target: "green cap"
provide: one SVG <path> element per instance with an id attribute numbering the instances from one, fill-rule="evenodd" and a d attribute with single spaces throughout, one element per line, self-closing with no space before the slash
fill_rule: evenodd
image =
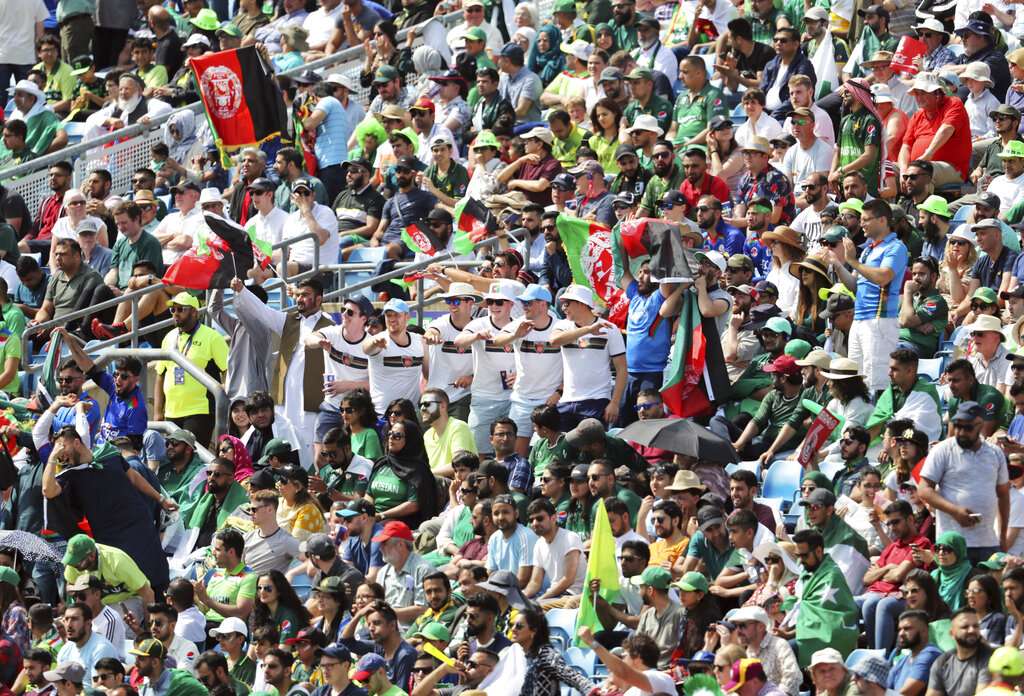
<path id="1" fill-rule="evenodd" d="M 668 589 L 672 581 L 671 575 L 669 571 L 661 567 L 648 567 L 638 576 L 633 576 L 630 580 L 633 585 L 643 585 L 653 587 L 656 589 L 664 590 Z"/>
<path id="2" fill-rule="evenodd" d="M 653 73 L 649 68 L 636 67 L 627 75 L 625 79 L 629 80 L 646 79 L 654 81 Z"/>
<path id="3" fill-rule="evenodd" d="M 175 295 L 169 304 L 175 305 L 191 307 L 195 309 L 199 309 L 200 305 L 197 297 L 191 294 L 186 291 L 182 291 Z"/>
<path id="4" fill-rule="evenodd" d="M 67 547 L 62 561 L 66 565 L 74 566 L 80 563 L 91 553 L 96 552 L 96 544 L 92 539 L 84 534 L 77 534 L 68 541 Z"/>
<path id="5" fill-rule="evenodd" d="M 978 564 L 977 566 L 991 570 L 1002 570 L 1005 566 L 1008 554 L 1004 552 L 995 552 L 987 560 Z"/>
<path id="6" fill-rule="evenodd" d="M 213 32 L 220 28 L 220 23 L 216 13 L 213 9 L 207 8 L 203 8 L 197 13 L 196 17 L 192 18 L 189 22 L 200 30 Z"/>
<path id="7" fill-rule="evenodd" d="M 274 456 L 280 457 L 288 454 L 293 450 L 290 442 L 281 438 L 272 438 L 266 445 L 263 450 L 263 454 L 258 463 L 264 466 L 269 463 L 269 457 Z"/>
<path id="8" fill-rule="evenodd" d="M 785 345 L 784 353 L 798 359 L 803 359 L 811 351 L 812 347 L 806 340 L 800 339 L 792 339 Z"/>
<path id="9" fill-rule="evenodd" d="M 72 61 L 72 75 L 77 77 L 85 74 L 93 65 L 93 59 L 91 55 L 82 55 L 75 57 Z"/>
<path id="10" fill-rule="evenodd" d="M 6 583 L 16 588 L 20 585 L 20 576 L 13 568 L 5 566 L 0 566 L 0 583 Z"/>
<path id="11" fill-rule="evenodd" d="M 952 214 L 949 209 L 946 199 L 937 195 L 931 195 L 925 199 L 922 203 L 917 206 L 919 210 L 924 210 L 930 213 L 946 218 L 951 218 Z M 1024 147 L 1024 142 L 1020 144 Z"/>
<path id="12" fill-rule="evenodd" d="M 792 327 L 789 321 L 779 316 L 768 318 L 763 328 L 779 334 L 791 335 L 792 331 Z"/>
<path id="13" fill-rule="evenodd" d="M 697 591 L 707 593 L 709 588 L 708 579 L 702 574 L 695 571 L 691 571 L 684 574 L 679 581 L 675 582 L 672 586 L 684 591 Z"/>
<path id="14" fill-rule="evenodd" d="M 469 27 L 464 33 L 464 39 L 474 41 L 487 41 L 487 34 L 479 27 Z"/>
<path id="15" fill-rule="evenodd" d="M 851 210 L 859 214 L 863 213 L 863 202 L 859 199 L 855 198 L 851 198 L 839 204 L 838 208 L 840 213 Z"/>
<path id="16" fill-rule="evenodd" d="M 839 294 L 847 295 L 848 297 L 855 298 L 855 294 L 851 291 L 842 283 L 838 282 L 829 288 L 821 288 L 818 293 L 820 299 L 827 302 L 830 295 Z"/>
<path id="17" fill-rule="evenodd" d="M 836 243 L 848 236 L 849 232 L 846 227 L 839 225 L 833 225 L 826 230 L 822 235 L 822 240 L 831 243 Z"/>
<path id="18" fill-rule="evenodd" d="M 451 640 L 451 635 L 449 630 L 442 624 L 436 621 L 432 621 L 423 626 L 413 634 L 413 637 L 420 636 L 429 640 L 435 640 L 447 642 Z"/>
<path id="19" fill-rule="evenodd" d="M 241 31 L 233 22 L 226 21 L 222 23 L 217 31 L 217 34 L 222 34 L 230 37 L 239 38 L 243 35 Z"/>
<path id="20" fill-rule="evenodd" d="M 483 130 L 478 134 L 471 147 L 474 149 L 478 148 L 489 147 L 500 149 L 500 144 L 491 130 Z"/>
<path id="21" fill-rule="evenodd" d="M 317 586 L 312 589 L 315 591 L 330 594 L 344 594 L 346 590 L 344 582 L 340 576 L 330 576 L 323 579 Z"/>
<path id="22" fill-rule="evenodd" d="M 556 0 L 554 3 L 552 13 L 568 13 L 577 14 L 577 8 L 575 0 Z"/>
<path id="23" fill-rule="evenodd" d="M 392 131 L 391 136 L 397 135 L 406 138 L 412 145 L 417 146 L 419 142 L 418 134 L 409 126 Z"/>
<path id="24" fill-rule="evenodd" d="M 400 75 L 396 68 L 390 65 L 385 64 L 380 66 L 374 74 L 373 84 L 384 84 L 400 77 Z"/>
<path id="25" fill-rule="evenodd" d="M 971 295 L 971 300 L 979 299 L 987 304 L 997 304 L 998 300 L 996 292 L 992 289 L 986 286 L 981 286 Z"/>
<path id="26" fill-rule="evenodd" d="M 1024 158 L 1024 142 L 1017 140 L 1011 140 L 1005 145 L 1003 150 L 997 155 L 1001 158 Z"/>

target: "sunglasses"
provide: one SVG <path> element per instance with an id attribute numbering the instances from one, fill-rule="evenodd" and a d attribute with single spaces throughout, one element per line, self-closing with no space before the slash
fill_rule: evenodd
<path id="1" fill-rule="evenodd" d="M 957 246 L 969 246 L 969 242 L 966 240 L 958 239 L 952 238 L 954 239 L 950 239 L 948 243 Z"/>
<path id="2" fill-rule="evenodd" d="M 639 412 L 655 408 L 662 402 L 648 402 L 644 403 L 636 403 L 635 409 Z"/>
<path id="3" fill-rule="evenodd" d="M 339 407 L 339 412 L 345 414 L 351 414 L 355 412 L 355 409 L 352 407 L 341 407 L 340 409 Z"/>
<path id="4" fill-rule="evenodd" d="M 663 152 L 656 152 L 652 154 L 653 158 L 658 159 L 663 159 L 670 158 L 673 154 L 671 152 L 667 152 L 661 151 Z"/>
<path id="5" fill-rule="evenodd" d="M 459 307 L 464 301 L 460 298 L 450 298 L 445 300 L 445 302 L 448 306 L 455 307 Z"/>
<path id="6" fill-rule="evenodd" d="M 486 306 L 504 306 L 507 301 L 508 300 L 486 299 Z M 499 266 L 495 265 L 495 269 Z"/>
<path id="7" fill-rule="evenodd" d="M 921 176 L 920 174 L 903 174 L 902 173 L 901 178 L 905 180 L 915 180 Z"/>
<path id="8" fill-rule="evenodd" d="M 392 432 L 387 435 L 390 440 L 401 440 L 405 439 L 406 435 L 404 433 L 396 432 Z"/>
<path id="9" fill-rule="evenodd" d="M 273 592 L 276 588 L 272 585 L 259 585 L 257 589 L 261 592 Z"/>
<path id="10" fill-rule="evenodd" d="M 418 405 L 420 409 L 428 409 L 432 405 L 443 403 L 439 401 L 421 401 Z"/>
<path id="11" fill-rule="evenodd" d="M 934 548 L 935 553 L 939 554 L 940 553 L 955 553 L 952 547 L 945 545 L 936 545 Z"/>

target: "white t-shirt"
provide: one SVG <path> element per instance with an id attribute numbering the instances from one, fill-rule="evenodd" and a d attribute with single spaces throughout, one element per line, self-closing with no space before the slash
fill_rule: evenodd
<path id="1" fill-rule="evenodd" d="M 784 136 L 785 133 L 779 123 L 772 117 L 767 112 L 763 112 L 755 125 L 749 119 L 736 129 L 735 134 L 736 140 L 740 147 L 745 147 L 750 144 L 754 136 L 762 137 L 768 140 L 779 137 Z"/>
<path id="2" fill-rule="evenodd" d="M 780 95 L 782 87 L 785 83 L 786 78 L 788 71 L 788 66 L 785 66 L 785 69 L 780 65 L 775 81 L 766 94 L 766 100 L 765 111 L 770 112 L 782 106 L 782 101 Z"/>
<path id="3" fill-rule="evenodd" d="M 652 696 L 659 693 L 666 693 L 671 694 L 676 693 L 676 688 L 672 677 L 665 673 L 655 669 L 650 669 L 643 672 L 647 678 L 651 687 L 651 691 L 646 691 L 633 686 L 625 692 L 625 696 Z"/>
<path id="4" fill-rule="evenodd" d="M 472 320 L 461 333 L 469 334 L 485 331 L 490 332 L 492 338 L 485 341 L 475 341 L 472 346 L 473 372 L 474 376 L 471 388 L 472 396 L 493 399 L 509 398 L 516 368 L 515 357 L 512 344 L 501 347 L 494 345 L 493 339 L 504 329 L 494 324 L 489 315 Z"/>
<path id="5" fill-rule="evenodd" d="M 108 606 L 104 606 L 100 614 L 92 620 L 92 631 L 102 636 L 112 643 L 120 659 L 124 662 L 126 655 L 124 647 L 126 636 L 126 626 L 120 615 Z"/>
<path id="6" fill-rule="evenodd" d="M 334 212 L 330 207 L 317 203 L 313 203 L 313 216 L 319 226 L 328 231 L 329 235 L 327 241 L 320 246 L 319 265 L 332 265 L 338 263 L 340 247 L 340 238 L 338 232 L 338 222 Z M 292 245 L 289 249 L 289 260 L 311 267 L 314 263 L 314 240 L 307 240 Z M 282 240 L 289 239 L 303 235 L 311 231 L 303 219 L 300 212 L 296 211 L 288 215 L 282 230 Z"/>
<path id="7" fill-rule="evenodd" d="M 450 404 L 470 394 L 469 388 L 454 387 L 454 382 L 457 378 L 473 373 L 473 357 L 470 349 L 456 347 L 453 340 L 463 331 L 453 325 L 450 314 L 435 318 L 426 328 L 436 330 L 440 335 L 442 343 L 428 346 L 430 370 L 428 388 L 444 389 L 449 398 Z"/>
<path id="8" fill-rule="evenodd" d="M 791 227 L 802 235 L 809 251 L 813 251 L 817 249 L 823 229 L 819 212 L 815 210 L 813 206 L 807 206 L 801 211 L 792 222 Z"/>
<path id="9" fill-rule="evenodd" d="M 288 214 L 279 208 L 275 207 L 265 217 L 262 213 L 258 213 L 249 219 L 249 224 L 253 225 L 256 237 L 267 244 L 274 245 L 278 244 L 282 239 L 282 234 L 284 225 L 288 218 Z"/>
<path id="10" fill-rule="evenodd" d="M 798 143 L 787 150 L 782 163 L 782 171 L 790 180 L 793 185 L 795 195 L 802 195 L 802 183 L 807 177 L 816 172 L 829 173 L 834 147 L 817 138 L 808 150 L 804 150 Z"/>
<path id="11" fill-rule="evenodd" d="M 625 352 L 624 342 L 621 333 L 616 329 L 606 328 L 598 335 L 587 334 L 575 342 L 561 346 L 563 373 L 563 395 L 560 402 L 568 403 L 592 399 L 610 399 L 613 388 L 610 359 Z M 580 327 L 570 320 L 565 319 L 557 322 L 554 327 L 554 331 L 569 331 Z"/>
<path id="12" fill-rule="evenodd" d="M 515 369 L 519 376 L 513 389 L 513 398 L 525 401 L 532 401 L 546 399 L 561 385 L 563 376 L 561 350 L 551 345 L 550 338 L 557 321 L 548 316 L 548 327 L 542 330 L 534 329 L 513 343 L 515 354 Z M 514 333 L 525 318 L 515 320 L 505 327 L 505 332 Z"/>
<path id="13" fill-rule="evenodd" d="M 180 211 L 168 214 L 160 223 L 154 232 L 154 236 L 170 234 L 176 237 L 183 234 L 188 236 L 190 240 L 189 245 L 195 244 L 196 239 L 192 230 L 202 222 L 202 211 L 197 204 L 184 216 Z M 168 266 L 178 260 L 185 253 L 184 249 L 173 250 L 164 246 L 162 250 L 163 263 Z"/>
<path id="14" fill-rule="evenodd" d="M 307 43 L 311 46 L 317 46 L 325 44 L 333 35 L 337 21 L 345 4 L 340 1 L 334 9 L 327 11 L 321 7 L 309 14 L 303 22 L 303 27 L 308 31 Z"/>
<path id="15" fill-rule="evenodd" d="M 360 381 L 368 379 L 368 366 L 369 360 L 362 348 L 362 341 L 366 335 L 354 343 L 349 342 L 343 335 L 343 328 L 340 324 L 319 330 L 330 342 L 332 347 L 325 355 L 325 375 L 331 375 L 335 381 Z M 339 407 L 341 402 L 341 395 L 324 398 L 335 407 Z"/>
<path id="16" fill-rule="evenodd" d="M 42 22 L 49 18 L 49 12 L 43 0 L 10 0 L 0 3 L 0 34 L 4 39 L 0 44 L 0 64 L 10 64 L 24 66 L 34 65 L 37 61 L 35 49 L 35 26 L 37 22 Z M 3 85 L 6 94 L 7 85 Z"/>
<path id="17" fill-rule="evenodd" d="M 1004 174 L 992 179 L 988 186 L 987 191 L 995 194 L 999 197 L 1000 203 L 1000 214 L 1004 213 L 1010 209 L 1020 198 L 1024 189 L 1024 175 L 1021 175 L 1014 179 L 1011 179 Z"/>
<path id="18" fill-rule="evenodd" d="M 378 414 L 384 414 L 388 404 L 395 399 L 406 398 L 417 404 L 420 393 L 420 381 L 424 352 L 422 338 L 419 334 L 408 332 L 409 342 L 405 347 L 397 344 L 388 336 L 388 342 L 384 349 L 369 358 L 369 372 L 370 394 Z"/>
<path id="19" fill-rule="evenodd" d="M 541 567 L 544 571 L 548 584 L 552 584 L 564 575 L 567 557 L 571 551 L 579 551 L 580 556 L 573 582 L 564 593 L 568 595 L 577 595 L 581 594 L 586 572 L 587 563 L 583 553 L 583 542 L 577 533 L 558 527 L 554 540 L 550 544 L 542 537 L 538 537 L 534 550 L 534 565 Z"/>
<path id="20" fill-rule="evenodd" d="M 8 288 L 8 295 L 13 296 L 20 286 L 21 282 L 14 265 L 0 258 L 0 275 L 6 283 Z"/>
<path id="21" fill-rule="evenodd" d="M 78 241 L 78 235 L 69 218 L 65 216 L 58 219 L 54 225 L 51 233 L 53 238 L 58 239 L 71 239 Z M 106 224 L 99 218 L 87 215 L 82 221 L 90 220 L 96 224 L 99 230 L 106 231 Z"/>

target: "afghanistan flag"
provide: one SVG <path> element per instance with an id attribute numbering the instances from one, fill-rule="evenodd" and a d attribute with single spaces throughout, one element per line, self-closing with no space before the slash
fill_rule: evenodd
<path id="1" fill-rule="evenodd" d="M 691 282 L 699 265 L 693 255 L 683 247 L 679 225 L 651 218 L 640 218 L 624 222 L 620 227 L 620 232 L 623 250 L 631 258 L 650 256 L 650 269 L 652 278 L 662 282 Z"/>
<path id="2" fill-rule="evenodd" d="M 235 277 L 245 279 L 248 271 L 258 263 L 266 262 L 266 258 L 254 245 L 247 230 L 236 223 L 207 211 L 203 217 L 206 225 L 213 234 L 203 236 L 196 248 L 188 251 L 168 268 L 162 280 L 166 285 L 174 285 L 196 290 L 227 288 Z"/>
<path id="3" fill-rule="evenodd" d="M 613 278 L 614 264 L 611 248 L 611 234 L 608 228 L 591 220 L 560 214 L 556 220 L 556 226 L 567 256 L 574 283 L 590 287 L 594 292 L 609 309 L 608 319 L 621 328 L 624 328 L 628 309 L 628 302 L 622 290 L 616 286 Z"/>
<path id="4" fill-rule="evenodd" d="M 467 197 L 460 200 L 456 205 L 453 212 L 454 228 L 457 232 L 462 232 L 467 234 L 472 243 L 477 243 L 493 235 L 497 228 L 497 223 L 490 211 L 478 200 Z"/>
<path id="5" fill-rule="evenodd" d="M 603 499 L 598 499 L 590 550 L 587 562 L 587 567 L 576 625 L 576 631 L 585 626 L 596 632 L 604 629 L 596 613 L 595 600 L 589 588 L 592 580 L 600 580 L 600 596 L 611 604 L 618 600 L 620 590 L 619 583 L 619 570 L 616 560 L 616 544 L 610 525 Z M 574 634 L 573 639 L 577 645 L 583 645 Z"/>
<path id="6" fill-rule="evenodd" d="M 446 251 L 448 241 L 442 240 L 432 231 L 427 220 L 418 220 L 406 226 L 402 233 L 402 240 L 409 249 L 415 253 L 422 253 L 428 256 L 433 256 Z M 452 250 L 454 254 L 463 255 L 472 253 L 474 244 L 468 233 L 457 229 L 453 229 Z"/>
<path id="7" fill-rule="evenodd" d="M 715 320 L 701 316 L 695 289 L 689 288 L 683 292 L 683 303 L 669 360 L 664 372 L 662 392 L 664 403 L 674 415 L 681 417 L 705 415 L 715 403 L 725 400 L 729 392 L 729 381 L 720 339 Z"/>
<path id="8" fill-rule="evenodd" d="M 281 93 L 273 77 L 273 73 L 262 60 L 254 46 L 206 54 L 189 60 L 216 143 L 222 148 L 236 148 L 259 144 L 285 131 L 287 117 Z"/>

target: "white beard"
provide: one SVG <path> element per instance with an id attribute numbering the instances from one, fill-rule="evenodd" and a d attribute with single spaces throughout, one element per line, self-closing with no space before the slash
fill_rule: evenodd
<path id="1" fill-rule="evenodd" d="M 142 95 L 140 94 L 126 101 L 121 99 L 117 99 L 117 105 L 122 114 L 130 114 L 135 110 L 142 99 Z"/>

